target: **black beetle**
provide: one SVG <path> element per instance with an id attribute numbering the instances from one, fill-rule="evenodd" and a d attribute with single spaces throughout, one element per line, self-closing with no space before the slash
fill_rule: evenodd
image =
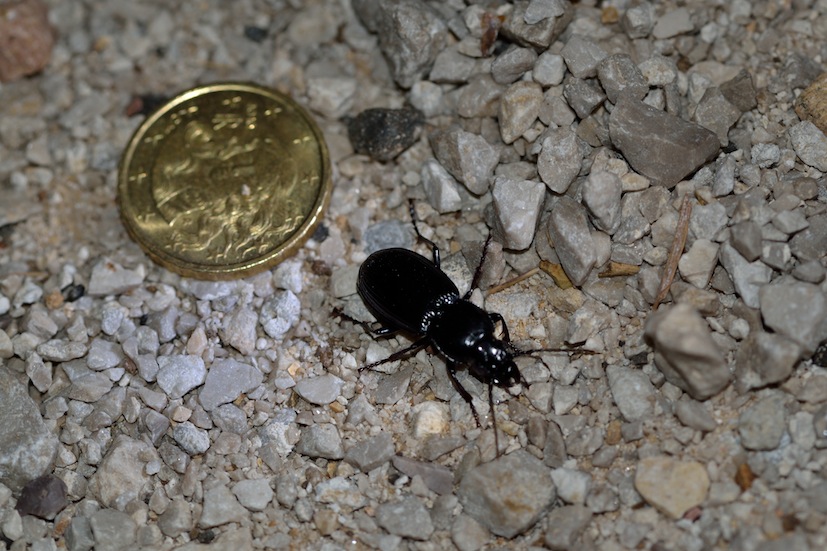
<path id="1" fill-rule="evenodd" d="M 501 314 L 485 311 L 467 300 L 478 283 L 490 238 L 485 243 L 481 259 L 468 292 L 462 297 L 457 287 L 440 268 L 440 256 L 438 247 L 419 232 L 412 202 L 410 212 L 417 237 L 430 245 L 433 253 L 433 261 L 412 251 L 401 248 L 391 248 L 373 252 L 360 267 L 357 282 L 357 291 L 368 309 L 383 326 L 376 334 L 383 335 L 403 331 L 419 337 L 412 345 L 391 355 L 385 359 L 362 367 L 359 371 L 400 359 L 431 344 L 446 360 L 447 372 L 454 387 L 470 406 L 476 422 L 480 426 L 479 417 L 469 393 L 455 377 L 458 365 L 466 365 L 472 375 L 488 386 L 488 396 L 495 437 L 495 445 L 499 454 L 496 419 L 493 406 L 493 385 L 506 388 L 524 381 L 514 361 L 514 357 L 523 353 L 511 345 L 507 326 Z M 503 339 L 495 338 L 495 325 L 498 321 L 502 325 Z"/>

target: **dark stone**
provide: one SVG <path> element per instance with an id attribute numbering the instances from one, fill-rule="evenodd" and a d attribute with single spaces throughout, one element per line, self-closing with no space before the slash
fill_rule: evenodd
<path id="1" fill-rule="evenodd" d="M 609 119 L 609 130 L 613 145 L 621 151 L 628 162 L 635 170 L 651 179 L 655 183 L 670 188 L 713 158 L 720 151 L 720 142 L 715 133 L 697 124 L 689 122 L 626 96 L 621 96 Z"/>
<path id="2" fill-rule="evenodd" d="M 416 142 L 419 136 L 419 131 L 424 121 L 421 113 L 413 109 L 397 109 L 375 108 L 366 110 L 353 118 L 344 119 L 352 145 L 357 153 L 366 154 L 375 160 L 388 161 L 393 159 Z"/>
<path id="3" fill-rule="evenodd" d="M 67 486 L 61 479 L 53 475 L 45 475 L 29 481 L 23 488 L 16 507 L 20 515 L 31 515 L 45 519 L 52 519 L 68 505 L 67 496 Z"/>

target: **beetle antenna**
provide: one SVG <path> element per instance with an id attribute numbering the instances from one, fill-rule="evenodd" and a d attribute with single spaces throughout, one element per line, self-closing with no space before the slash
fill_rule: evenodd
<path id="1" fill-rule="evenodd" d="M 494 432 L 496 453 L 497 457 L 501 456 L 500 455 L 500 449 L 498 435 L 498 431 L 493 399 L 493 385 L 489 380 L 488 387 L 488 392 L 489 406 L 491 414 Z"/>
<path id="2" fill-rule="evenodd" d="M 422 235 L 418 227 L 414 200 L 409 197 L 409 210 L 413 226 L 418 238 L 430 245 L 432 249 L 433 260 L 434 264 L 437 268 L 440 268 L 440 254 L 439 249 L 436 244 Z"/>
<path id="3" fill-rule="evenodd" d="M 482 270 L 487 253 L 488 247 L 492 239 L 492 235 L 489 233 L 483 247 L 480 260 L 477 266 L 470 286 L 463 299 L 468 299 L 474 290 L 478 287 L 479 281 L 481 278 Z"/>

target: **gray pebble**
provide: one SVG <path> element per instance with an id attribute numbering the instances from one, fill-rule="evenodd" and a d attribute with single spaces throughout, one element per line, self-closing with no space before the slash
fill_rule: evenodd
<path id="1" fill-rule="evenodd" d="M 344 455 L 344 461 L 356 467 L 366 473 L 384 464 L 394 456 L 395 450 L 393 440 L 391 434 L 387 432 L 382 432 L 374 436 L 359 442 L 349 448 Z"/>
<path id="2" fill-rule="evenodd" d="M 557 491 L 558 497 L 568 504 L 584 504 L 591 487 L 592 481 L 592 477 L 588 473 L 574 469 L 564 468 L 560 468 L 552 471 L 551 476 Z"/>
<path id="3" fill-rule="evenodd" d="M 752 262 L 758 259 L 762 252 L 762 239 L 761 230 L 757 223 L 747 220 L 736 224 L 730 227 L 730 242 L 737 252 L 741 254 L 745 260 Z"/>
<path id="4" fill-rule="evenodd" d="M 655 390 L 648 376 L 639 370 L 634 370 L 623 366 L 611 365 L 606 370 L 610 389 L 615 403 L 626 421 L 633 422 L 645 419 L 651 416 L 654 410 Z"/>
<path id="5" fill-rule="evenodd" d="M 700 431 L 709 432 L 713 430 L 717 427 L 717 423 L 705 406 L 701 403 L 691 399 L 687 398 L 679 400 L 675 406 L 675 413 L 680 422 L 686 426 Z"/>
<path id="6" fill-rule="evenodd" d="M 187 453 L 192 456 L 198 455 L 202 454 L 208 450 L 211 444 L 209 435 L 207 431 L 197 427 L 190 422 L 186 421 L 175 426 L 172 435 L 177 444 Z"/>
<path id="7" fill-rule="evenodd" d="M 249 515 L 248 511 L 240 505 L 236 498 L 232 493 L 229 488 L 223 485 L 219 485 L 208 490 L 204 490 L 203 503 L 203 509 L 197 525 L 201 528 L 210 528 L 223 525 L 232 522 L 241 522 L 248 519 Z"/>
<path id="8" fill-rule="evenodd" d="M 215 425 L 225 433 L 242 434 L 248 430 L 247 414 L 234 404 L 230 403 L 217 407 L 211 414 L 211 418 Z"/>
<path id="9" fill-rule="evenodd" d="M 714 202 L 704 205 L 694 205 L 690 218 L 690 229 L 695 237 L 699 239 L 713 240 L 720 231 L 727 225 L 728 219 L 725 206 L 720 202 Z"/>
<path id="10" fill-rule="evenodd" d="M 582 79 L 569 77 L 565 79 L 563 87 L 563 96 L 571 107 L 581 119 L 588 119 L 591 114 L 605 101 L 606 96 L 596 79 Z M 605 131 L 605 125 L 602 118 L 599 130 L 604 136 L 605 141 L 609 141 Z M 594 145 L 600 145 L 593 143 L 584 137 L 585 139 Z"/>
<path id="11" fill-rule="evenodd" d="M 429 204 L 438 212 L 442 214 L 459 210 L 462 205 L 462 198 L 459 193 L 457 183 L 455 180 L 441 164 L 435 160 L 429 159 L 423 165 L 420 174 L 421 181 Z"/>
<path id="12" fill-rule="evenodd" d="M 444 46 L 448 30 L 439 15 L 421 0 L 402 0 L 394 3 L 379 3 L 378 9 L 380 14 L 377 31 L 380 49 L 388 62 L 394 79 L 398 85 L 405 89 L 409 88 L 429 70 L 437 54 Z"/>
<path id="13" fill-rule="evenodd" d="M 769 281 L 772 274 L 772 269 L 760 261 L 749 262 L 727 243 L 723 243 L 719 252 L 720 261 L 730 278 L 738 294 L 747 306 L 754 308 L 759 308 L 759 290 Z"/>
<path id="14" fill-rule="evenodd" d="M 655 24 L 655 5 L 649 2 L 645 2 L 625 10 L 621 19 L 621 25 L 629 38 L 645 38 L 650 34 Z"/>
<path id="15" fill-rule="evenodd" d="M 735 185 L 736 163 L 735 158 L 731 155 L 727 155 L 718 165 L 715 174 L 712 190 L 715 197 L 720 197 L 728 195 L 734 190 Z"/>
<path id="16" fill-rule="evenodd" d="M 249 307 L 241 307 L 224 317 L 222 327 L 221 336 L 224 343 L 231 346 L 246 356 L 251 355 L 255 350 L 255 346 L 257 338 L 256 329 L 258 318 L 257 314 Z"/>
<path id="17" fill-rule="evenodd" d="M 497 236 L 501 238 L 503 247 L 517 251 L 527 249 L 532 243 L 539 218 L 540 211 L 545 197 L 545 187 L 544 183 L 527 180 L 519 181 L 497 176 L 492 191 L 495 221 L 495 229 Z"/>
<path id="18" fill-rule="evenodd" d="M 498 164 L 500 156 L 499 150 L 487 142 L 483 137 L 457 128 L 443 131 L 436 131 L 430 134 L 429 140 L 435 156 L 445 170 L 474 194 L 480 195 L 488 191 L 493 175 L 494 169 Z"/>
<path id="19" fill-rule="evenodd" d="M 233 487 L 232 491 L 241 504 L 250 511 L 263 511 L 273 499 L 274 493 L 267 480 L 263 479 L 250 479 L 240 481 Z"/>
<path id="20" fill-rule="evenodd" d="M 731 375 L 723 356 L 711 336 L 709 328 L 704 320 L 694 308 L 685 304 L 678 304 L 670 308 L 661 308 L 646 321 L 645 336 L 655 351 L 655 363 L 668 381 L 689 393 L 695 399 L 704 400 L 723 390 L 729 383 Z"/>
<path id="21" fill-rule="evenodd" d="M 521 81 L 508 87 L 501 96 L 498 114 L 498 119 L 502 140 L 507 144 L 511 144 L 523 135 L 534 123 L 537 119 L 543 102 L 543 94 L 541 86 L 535 82 Z"/>
<path id="22" fill-rule="evenodd" d="M 602 171 L 592 171 L 582 186 L 582 200 L 589 212 L 595 227 L 611 235 L 618 229 L 621 221 L 621 200 L 622 186 L 619 178 L 613 173 Z"/>
<path id="23" fill-rule="evenodd" d="M 804 214 L 801 210 L 780 211 L 772 220 L 773 226 L 782 232 L 788 235 L 791 235 L 805 229 L 809 226 Z"/>
<path id="24" fill-rule="evenodd" d="M 372 158 L 381 161 L 390 161 L 414 144 L 419 139 L 419 131 L 424 120 L 422 114 L 413 109 L 395 109 L 375 108 L 363 111 L 353 118 L 345 118 L 345 122 L 350 140 L 356 152 L 366 154 Z"/>
<path id="25" fill-rule="evenodd" d="M 70 341 L 62 339 L 53 339 L 37 345 L 36 352 L 43 360 L 57 362 L 67 362 L 74 359 L 81 358 L 87 353 L 87 345 L 83 343 Z"/>
<path id="26" fill-rule="evenodd" d="M 729 131 L 739 119 L 742 113 L 740 109 L 728 101 L 718 87 L 710 87 L 705 92 L 695 110 L 695 121 L 702 126 L 712 131 L 717 135 L 721 145 L 726 146 L 729 142 Z M 767 166 L 779 162 L 776 156 L 777 152 L 770 149 L 759 152 L 760 163 L 755 164 Z M 753 147 L 753 156 L 756 152 Z"/>
<path id="27" fill-rule="evenodd" d="M 569 70 L 573 76 L 579 79 L 590 78 L 597 76 L 598 66 L 603 59 L 608 55 L 605 50 L 593 42 L 579 35 L 573 35 L 560 52 Z"/>
<path id="28" fill-rule="evenodd" d="M 761 314 L 766 326 L 787 337 L 800 345 L 807 356 L 811 355 L 820 343 L 827 339 L 827 297 L 819 287 L 808 283 L 787 280 L 774 282 L 761 288 L 759 292 Z"/>
<path id="29" fill-rule="evenodd" d="M 824 281 L 827 272 L 824 267 L 817 261 L 808 261 L 797 265 L 792 271 L 792 275 L 796 278 L 802 281 L 815 284 L 818 284 Z M 3 338 L 0 334 L 0 340 Z"/>
<path id="30" fill-rule="evenodd" d="M 440 84 L 449 83 L 457 84 L 467 82 L 477 69 L 477 63 L 473 58 L 465 55 L 458 51 L 456 47 L 448 47 L 439 52 L 435 59 L 429 74 L 429 81 Z"/>
<path id="31" fill-rule="evenodd" d="M 449 495 L 453 490 L 454 473 L 446 467 L 437 463 L 423 462 L 410 459 L 400 455 L 394 455 L 392 459 L 393 466 L 401 472 L 410 477 L 419 476 L 430 490 L 440 495 Z"/>
<path id="32" fill-rule="evenodd" d="M 556 86 L 562 83 L 565 75 L 566 70 L 565 63 L 562 56 L 545 50 L 538 58 L 532 70 L 532 75 L 535 81 L 545 87 Z"/>
<path id="33" fill-rule="evenodd" d="M 716 155 L 720 148 L 720 142 L 714 133 L 703 127 L 649 106 L 644 103 L 622 95 L 609 118 L 609 129 L 612 142 L 623 154 L 626 159 L 633 168 L 656 183 L 670 188 Z"/>
<path id="34" fill-rule="evenodd" d="M 190 355 L 174 355 L 170 356 L 158 356 L 159 371 L 156 378 L 159 386 L 169 397 L 174 399 L 183 397 L 188 392 L 204 383 L 206 376 L 206 370 L 204 362 L 200 356 Z"/>
<path id="35" fill-rule="evenodd" d="M 425 541 L 432 535 L 434 528 L 430 515 L 420 499 L 410 496 L 399 501 L 383 503 L 376 508 L 376 519 L 379 525 L 392 534 L 417 540 Z"/>
<path id="36" fill-rule="evenodd" d="M 541 143 L 542 148 L 537 160 L 537 168 L 542 181 L 555 193 L 564 193 L 581 170 L 582 155 L 577 136 L 570 128 L 560 128 L 548 131 Z"/>
<path id="37" fill-rule="evenodd" d="M 662 39 L 669 38 L 692 31 L 694 28 L 689 10 L 682 7 L 667 12 L 658 18 L 652 30 L 652 35 L 657 39 Z"/>
<path id="38" fill-rule="evenodd" d="M 330 479 L 324 480 L 317 484 L 315 494 L 317 502 L 332 504 L 346 511 L 352 511 L 365 506 L 367 500 L 359 486 L 349 480 L 342 477 L 335 477 Z"/>
<path id="39" fill-rule="evenodd" d="M 264 303 L 259 314 L 259 320 L 265 333 L 274 339 L 280 339 L 299 321 L 301 310 L 301 304 L 299 298 L 291 291 L 285 290 L 276 293 Z"/>
<path id="40" fill-rule="evenodd" d="M 536 24 L 544 20 L 563 16 L 566 12 L 567 4 L 566 0 L 530 0 L 525 9 L 524 20 L 527 24 L 532 25 Z"/>
<path id="41" fill-rule="evenodd" d="M 500 457 L 489 463 L 483 464 L 471 470 L 463 477 L 457 492 L 465 512 L 496 535 L 510 538 L 527 530 L 535 523 L 555 498 L 556 491 L 547 468 L 538 460 L 523 450 L 519 450 L 511 454 Z"/>
<path id="42" fill-rule="evenodd" d="M 75 516 L 72 520 L 65 532 L 66 546 L 69 551 L 88 551 L 92 549 L 95 544 L 95 540 L 92 531 L 90 522 L 88 518 L 81 516 Z"/>
<path id="43" fill-rule="evenodd" d="M 741 445 L 748 450 L 772 450 L 778 448 L 786 428 L 784 398 L 781 394 L 774 392 L 748 408 L 741 414 L 738 424 L 738 429 L 741 439 Z"/>
<path id="44" fill-rule="evenodd" d="M 613 54 L 601 60 L 597 67 L 597 75 L 610 103 L 616 103 L 621 95 L 628 95 L 634 99 L 639 100 L 643 99 L 649 90 L 649 86 L 640 70 L 628 54 Z"/>
<path id="45" fill-rule="evenodd" d="M 146 443 L 122 434 L 116 437 L 106 453 L 96 471 L 89 481 L 89 493 L 95 497 L 106 507 L 124 508 L 131 500 L 142 498 L 146 486 L 150 479 L 146 469 L 148 458 L 157 457 L 156 451 Z"/>
<path id="46" fill-rule="evenodd" d="M 379 222 L 368 227 L 364 236 L 365 247 L 365 252 L 369 254 L 378 250 L 395 247 L 410 248 L 413 242 L 410 223 L 397 220 L 388 220 Z"/>
<path id="47" fill-rule="evenodd" d="M 111 509 L 102 509 L 91 515 L 90 524 L 95 540 L 95 551 L 119 551 L 129 548 L 135 543 L 137 527 L 136 523 L 127 513 Z"/>
<path id="48" fill-rule="evenodd" d="M 90 369 L 98 371 L 102 371 L 119 365 L 123 359 L 123 351 L 119 344 L 99 338 L 94 338 L 90 344 L 87 356 L 87 364 Z"/>
<path id="49" fill-rule="evenodd" d="M 547 221 L 546 231 L 550 237 L 562 265 L 567 275 L 575 286 L 583 285 L 596 262 L 596 252 L 589 228 L 585 210 L 580 204 L 567 196 L 562 196 L 553 206 Z"/>
<path id="50" fill-rule="evenodd" d="M 223 404 L 231 402 L 237 398 L 240 394 L 252 391 L 261 385 L 263 378 L 262 372 L 253 366 L 229 358 L 215 361 L 211 366 L 206 376 L 205 383 L 199 394 L 199 401 L 205 410 L 210 411 Z"/>
<path id="51" fill-rule="evenodd" d="M 302 429 L 300 438 L 295 448 L 298 453 L 313 458 L 319 457 L 334 460 L 341 460 L 344 456 L 344 452 L 341 437 L 338 430 L 335 425 L 327 423 L 326 424 L 314 425 L 309 426 Z"/>
<path id="52" fill-rule="evenodd" d="M 341 395 L 341 390 L 344 384 L 343 380 L 331 374 L 326 374 L 321 376 L 303 379 L 299 381 L 294 388 L 295 392 L 305 400 L 313 404 L 320 405 L 328 405 Z"/>
<path id="53" fill-rule="evenodd" d="M 492 76 L 495 82 L 502 84 L 510 84 L 517 80 L 526 72 L 532 69 L 538 57 L 534 49 L 528 48 L 521 48 L 517 46 L 512 46 L 501 54 L 492 62 L 491 67 Z"/>
<path id="54" fill-rule="evenodd" d="M 456 518 L 451 526 L 451 539 L 460 551 L 475 551 L 484 547 L 490 538 L 490 534 L 482 525 L 472 518 L 464 514 L 460 514 Z"/>
<path id="55" fill-rule="evenodd" d="M 164 535 L 174 538 L 191 530 L 193 526 L 193 521 L 191 505 L 182 498 L 175 498 L 169 504 L 166 509 L 158 518 L 158 526 Z"/>
<path id="56" fill-rule="evenodd" d="M 548 10 L 540 9 L 539 5 L 549 3 L 535 1 L 531 12 L 528 11 L 532 3 L 527 0 L 520 0 L 515 3 L 510 16 L 506 20 L 501 31 L 504 36 L 523 46 L 532 47 L 540 51 L 545 51 L 562 33 L 571 21 L 574 15 L 574 9 L 570 2 L 555 2 L 554 14 L 562 9 L 563 13 L 553 16 L 547 16 Z M 528 23 L 537 19 L 542 12 L 543 18 L 535 23 Z"/>
<path id="57" fill-rule="evenodd" d="M 793 236 L 790 242 L 791 251 L 799 260 L 804 261 L 820 260 L 827 249 L 827 215 L 823 214 L 815 216 L 808 217 L 809 227 Z"/>
<path id="58" fill-rule="evenodd" d="M 126 269 L 121 265 L 109 259 L 103 258 L 93 267 L 86 293 L 91 296 L 102 296 L 120 294 L 135 288 L 142 284 L 145 278 L 145 270 L 143 265 L 139 265 L 136 269 L 132 270 Z"/>
<path id="59" fill-rule="evenodd" d="M 545 534 L 545 545 L 551 549 L 561 551 L 577 549 L 580 538 L 592 519 L 592 511 L 586 506 L 579 504 L 556 507 L 547 517 L 548 529 Z"/>
<path id="60" fill-rule="evenodd" d="M 679 260 L 679 269 L 682 278 L 699 289 L 705 289 L 708 285 L 717 264 L 719 248 L 717 244 L 705 239 L 697 239 L 692 244 L 690 248 Z"/>
<path id="61" fill-rule="evenodd" d="M 791 127 L 788 131 L 791 142 L 794 149 L 799 158 L 806 164 L 815 168 L 822 172 L 827 172 L 827 138 L 821 130 L 810 121 L 802 121 Z"/>

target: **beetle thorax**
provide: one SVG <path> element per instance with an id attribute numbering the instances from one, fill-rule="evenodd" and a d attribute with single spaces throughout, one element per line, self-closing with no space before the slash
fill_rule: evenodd
<path id="1" fill-rule="evenodd" d="M 440 352 L 446 356 L 449 360 L 466 365 L 477 364 L 485 361 L 483 357 L 486 344 L 494 339 L 494 326 L 487 313 L 467 300 L 457 298 L 453 301 L 433 310 L 430 316 L 428 327 L 425 333 Z"/>

